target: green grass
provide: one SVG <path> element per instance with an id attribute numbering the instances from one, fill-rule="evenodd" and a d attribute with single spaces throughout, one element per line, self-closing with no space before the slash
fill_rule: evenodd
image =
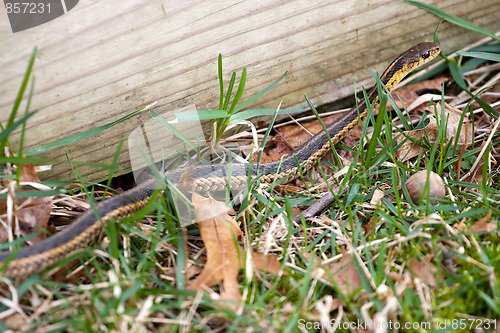
<path id="1" fill-rule="evenodd" d="M 186 269 L 200 262 L 203 246 L 196 224 L 183 229 L 168 198 L 156 193 L 145 208 L 128 218 L 106 224 L 101 241 L 63 260 L 57 267 L 69 264 L 79 269 L 68 280 L 51 271 L 29 277 L 26 281 L 11 281 L 2 277 L 2 294 L 0 298 L 0 331 L 14 326 L 17 331 L 49 332 L 144 331 L 223 331 L 295 332 L 300 324 L 312 331 L 321 319 L 319 310 L 327 307 L 332 298 L 340 305 L 326 312 L 333 319 L 340 314 L 341 323 L 357 322 L 366 313 L 370 318 L 387 310 L 390 319 L 399 323 L 434 323 L 430 330 L 409 329 L 413 332 L 470 332 L 470 325 L 486 327 L 486 319 L 500 318 L 500 238 L 498 232 L 467 233 L 457 230 L 458 223 L 470 227 L 490 213 L 489 221 L 498 225 L 500 214 L 500 186 L 498 165 L 485 163 L 480 170 L 482 182 L 474 183 L 458 180 L 454 164 L 459 160 L 456 140 L 446 140 L 446 121 L 440 121 L 437 143 L 421 140 L 422 154 L 408 163 L 396 157 L 397 145 L 391 133 L 402 133 L 393 124 L 395 114 L 404 119 L 405 110 L 399 110 L 391 97 L 381 93 L 382 107 L 377 117 L 371 116 L 362 126 L 362 143 L 354 147 L 338 146 L 353 151 L 354 159 L 341 179 L 332 182 L 329 187 L 349 185 L 347 193 L 339 198 L 317 219 L 294 223 L 292 211 L 295 206 L 310 206 L 324 190 L 313 189 L 331 174 L 346 167 L 334 150 L 333 163 L 321 162 L 319 173 L 307 172 L 302 177 L 314 179 L 302 194 L 278 193 L 273 186 L 266 188 L 251 188 L 239 206 L 237 219 L 252 250 L 265 249 L 279 257 L 285 273 L 278 276 L 261 272 L 241 272 L 239 279 L 244 301 L 243 312 L 233 312 L 206 293 L 187 291 Z M 335 282 L 317 275 L 319 263 L 343 254 L 344 249 L 356 248 L 355 267 L 363 286 L 350 295 L 344 295 Z M 404 182 L 418 170 L 433 170 L 445 179 L 447 196 L 434 206 L 427 199 L 416 205 L 410 199 Z M 103 131 L 113 123 L 50 145 L 46 145 L 26 152 L 28 156 L 1 157 L 1 163 L 48 163 L 30 155 L 68 144 Z M 24 116 L 19 116 L 17 101 L 8 122 L 0 134 L 0 144 L 18 152 L 24 151 L 23 147 L 13 147 L 8 139 L 12 131 L 21 129 L 32 113 L 27 109 Z M 231 91 L 224 93 L 222 75 L 219 75 L 222 111 L 234 111 L 231 116 L 224 116 L 220 129 L 248 103 L 238 104 L 239 92 L 230 104 Z M 437 269 L 429 274 L 436 280 L 436 286 L 430 286 L 411 273 L 414 260 L 430 262 Z M 485 139 L 476 139 L 475 144 L 462 155 L 461 176 L 469 170 Z M 490 142 L 482 158 L 494 157 L 498 161 L 499 138 L 496 134 Z M 447 63 L 457 78 L 468 63 L 448 59 Z M 107 185 L 87 184 L 89 197 L 93 197 L 97 190 L 115 191 Z M 384 192 L 381 205 L 367 206 L 377 190 Z M 405 130 L 424 127 L 427 115 L 415 126 L 407 119 L 402 122 Z M 29 81 L 34 54 L 17 100 L 21 100 Z M 111 176 L 118 167 L 116 158 L 107 167 Z M 76 180 L 85 183 L 78 175 L 78 163 L 71 162 L 74 167 Z M 474 95 L 481 108 L 487 104 Z M 365 234 L 364 227 L 371 224 L 371 233 Z M 476 56 L 475 50 L 462 56 Z M 375 134 L 368 136 L 370 126 Z M 433 113 L 441 113 L 441 109 L 435 108 Z M 121 153 L 121 145 L 117 150 L 116 157 Z M 485 108 L 495 118 L 495 112 Z M 183 251 L 189 255 L 187 262 Z"/>

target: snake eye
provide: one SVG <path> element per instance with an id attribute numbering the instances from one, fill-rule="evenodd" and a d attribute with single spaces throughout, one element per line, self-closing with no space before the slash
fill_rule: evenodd
<path id="1" fill-rule="evenodd" d="M 425 59 L 429 58 L 430 56 L 430 54 L 427 50 L 425 53 L 424 51 L 421 55 L 422 58 Z"/>

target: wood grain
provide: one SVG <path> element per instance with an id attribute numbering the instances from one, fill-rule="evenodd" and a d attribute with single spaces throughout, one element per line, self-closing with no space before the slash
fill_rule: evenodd
<path id="1" fill-rule="evenodd" d="M 66 14 L 41 26 L 13 34 L 3 19 L 0 28 L 0 122 L 6 123 L 34 45 L 39 49 L 34 70 L 36 80 L 31 109 L 40 111 L 27 122 L 26 147 L 32 147 L 84 131 L 117 119 L 156 100 L 154 111 L 171 120 L 174 111 L 190 106 L 197 109 L 217 108 L 218 103 L 217 54 L 222 53 L 224 74 L 227 82 L 233 70 L 239 74 L 245 65 L 248 71 L 245 98 L 262 89 L 288 71 L 286 79 L 252 106 L 274 108 L 283 100 L 283 108 L 305 105 L 303 95 L 307 94 L 317 106 L 353 93 L 353 79 L 358 88 L 373 82 L 365 66 L 380 71 L 401 51 L 420 41 L 430 40 L 439 20 L 431 14 L 399 1 L 380 0 L 366 1 L 342 0 L 318 1 L 269 1 L 258 3 L 251 1 L 203 1 L 115 0 L 99 1 L 81 0 L 75 8 Z M 41 177 L 56 179 L 69 179 L 73 177 L 65 155 L 76 161 L 111 163 L 119 142 L 150 120 L 152 115 L 144 113 L 87 140 L 44 154 L 44 157 L 60 160 Z M 444 1 L 431 0 L 426 2 L 470 21 L 492 32 L 500 29 L 500 3 L 496 0 L 468 1 L 464 0 Z M 483 37 L 444 22 L 439 30 L 445 51 L 451 51 Z M 89 165 L 80 165 L 80 172 L 88 181 L 106 178 L 108 171 Z M 120 154 L 120 164 L 125 172 L 130 166 L 127 150 Z M 157 128 L 158 142 L 170 139 Z"/>

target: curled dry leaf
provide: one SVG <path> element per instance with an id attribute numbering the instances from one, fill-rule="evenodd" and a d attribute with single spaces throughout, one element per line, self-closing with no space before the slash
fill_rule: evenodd
<path id="1" fill-rule="evenodd" d="M 11 330 L 7 330 L 6 332 L 24 332 L 29 330 L 29 318 L 26 314 L 22 313 L 14 313 L 10 315 L 2 318 L 2 324 L 3 324 Z"/>
<path id="2" fill-rule="evenodd" d="M 358 270 L 354 262 L 355 258 L 350 254 L 344 251 L 342 258 L 337 262 L 333 262 L 321 266 L 326 271 L 327 279 L 337 286 L 340 292 L 345 295 L 349 295 L 358 289 L 362 285 Z"/>
<path id="3" fill-rule="evenodd" d="M 19 223 L 19 235 L 26 236 L 41 229 L 47 229 L 52 205 L 52 197 L 31 197 L 29 198 L 17 198 L 15 201 L 15 215 Z M 38 183 L 40 181 L 32 164 L 22 164 L 21 166 L 20 182 L 33 182 Z M 31 245 L 37 243 L 46 238 L 46 233 L 39 231 L 35 236 L 30 238 L 27 243 Z M 7 211 L 7 199 L 0 199 L 0 219 L 4 220 L 6 226 L 7 219 L 2 217 Z M 3 227 L 0 228 L 0 242 L 4 242 L 9 239 L 8 234 L 10 232 Z"/>
<path id="4" fill-rule="evenodd" d="M 245 250 L 238 244 L 238 239 L 242 236 L 242 232 L 234 219 L 227 214 L 228 208 L 221 202 L 216 201 L 212 198 L 204 198 L 194 193 L 192 197 L 192 201 L 200 230 L 201 236 L 205 245 L 207 254 L 207 261 L 199 276 L 191 282 L 188 287 L 189 290 L 205 290 L 221 282 L 223 285 L 222 299 L 237 302 L 241 302 L 241 295 L 237 278 L 240 269 L 244 267 Z M 267 271 L 274 274 L 278 274 L 280 270 L 280 266 L 279 262 L 275 256 L 259 254 L 254 253 L 252 256 L 255 268 Z M 203 216 L 211 216 L 204 219 Z M 232 308 L 235 306 L 228 305 Z"/>
<path id="5" fill-rule="evenodd" d="M 459 132 L 460 122 L 462 115 L 463 111 L 458 109 L 451 105 L 445 102 L 445 115 L 448 119 L 440 119 L 441 121 L 447 121 L 446 132 L 447 130 L 447 140 L 452 139 L 458 138 L 458 144 L 457 148 L 460 149 L 464 144 L 468 145 L 472 144 L 473 135 L 472 134 L 472 124 L 469 120 L 468 115 L 465 116 Z M 440 113 L 441 107 L 440 102 L 436 106 L 438 111 L 437 115 L 439 119 L 441 115 Z"/>
<path id="6" fill-rule="evenodd" d="M 200 220 L 198 224 L 200 229 L 201 236 L 206 247 L 207 255 L 207 261 L 204 268 L 200 274 L 187 288 L 191 290 L 203 290 L 207 287 L 211 287 L 222 281 L 224 290 L 221 296 L 225 299 L 241 302 L 241 295 L 237 279 L 238 273 L 241 266 L 243 266 L 243 253 L 238 244 L 238 239 L 242 234 L 236 222 L 226 214 L 222 214 L 204 220 Z M 210 198 L 206 199 L 194 193 L 192 199 L 195 209 L 195 213 L 198 219 L 209 211 L 211 206 L 218 206 L 216 201 Z"/>
<path id="7" fill-rule="evenodd" d="M 486 216 L 482 218 L 471 227 L 470 231 L 473 232 L 486 232 L 488 233 L 497 230 L 497 224 L 493 222 L 489 222 L 492 215 L 492 211 L 490 210 L 489 210 Z"/>
<path id="8" fill-rule="evenodd" d="M 461 221 L 456 223 L 452 226 L 456 229 L 461 232 L 465 231 L 467 228 L 467 226 L 465 222 L 463 221 Z"/>
<path id="9" fill-rule="evenodd" d="M 420 261 L 415 258 L 411 258 L 409 264 L 411 273 L 419 278 L 426 284 L 432 288 L 436 288 L 437 286 L 436 279 L 435 275 L 437 270 L 435 265 L 428 261 Z"/>
<path id="10" fill-rule="evenodd" d="M 394 136 L 397 136 L 397 141 L 398 145 L 403 143 L 400 148 L 396 152 L 396 157 L 403 162 L 412 158 L 419 155 L 421 152 L 422 147 L 410 140 L 410 138 L 418 142 L 422 142 L 425 136 L 430 142 L 435 141 L 438 135 L 438 129 L 436 121 L 434 117 L 429 117 L 429 122 L 425 128 L 409 131 L 404 131 L 402 135 L 398 133 L 394 134 Z"/>
<path id="11" fill-rule="evenodd" d="M 196 222 L 206 221 L 219 216 L 226 216 L 231 210 L 224 202 L 218 201 L 211 198 L 205 198 L 197 194 L 193 194 L 192 199 L 193 204 L 195 209 L 195 214 Z M 238 233 L 238 237 L 241 236 L 241 232 L 237 223 L 231 218 L 227 222 L 231 224 L 235 232 Z"/>
<path id="12" fill-rule="evenodd" d="M 191 176 L 191 172 L 194 166 L 193 165 L 189 167 L 188 167 L 186 171 L 182 174 L 181 175 L 178 182 L 176 186 L 182 191 L 186 192 L 189 191 L 194 191 L 195 186 L 193 178 Z"/>
<path id="13" fill-rule="evenodd" d="M 408 160 L 420 154 L 422 147 L 412 141 L 422 142 L 426 138 L 431 145 L 435 143 L 438 137 L 439 127 L 434 115 L 429 117 L 429 122 L 425 128 L 411 131 L 404 131 L 402 135 L 398 133 L 394 134 L 397 138 L 398 144 L 404 143 L 403 144 L 396 153 L 396 157 L 402 161 Z M 446 132 L 446 137 L 447 141 L 457 138 L 457 133 L 458 135 L 457 149 L 460 149 L 464 144 L 469 146 L 472 142 L 472 124 L 468 121 L 468 117 L 465 116 L 459 133 L 459 128 L 462 111 L 461 111 L 446 103 L 445 104 L 445 117 L 447 118 L 440 121 L 447 121 Z M 441 107 L 439 103 L 436 106 L 438 118 L 441 117 L 440 113 Z M 427 110 L 432 114 L 434 114 L 434 106 Z"/>
<path id="14" fill-rule="evenodd" d="M 374 193 L 371 200 L 370 201 L 371 204 L 376 205 L 380 205 L 384 196 L 384 192 L 383 191 L 379 189 L 375 189 Z"/>

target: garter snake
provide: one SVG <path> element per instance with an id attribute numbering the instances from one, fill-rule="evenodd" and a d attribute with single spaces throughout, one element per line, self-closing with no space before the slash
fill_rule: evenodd
<path id="1" fill-rule="evenodd" d="M 64 230 L 32 246 L 25 247 L 13 252 L 0 252 L 0 275 L 14 277 L 25 277 L 42 270 L 65 257 L 71 252 L 83 247 L 96 237 L 102 231 L 102 225 L 111 219 L 118 219 L 128 217 L 141 208 L 145 206 L 153 192 L 158 186 L 158 180 L 149 180 L 123 193 L 103 201 L 97 205 L 95 210 L 89 209 Z M 257 178 L 262 183 L 271 183 L 276 180 L 286 182 L 298 177 L 300 173 L 309 169 L 331 148 L 331 144 L 336 144 L 346 136 L 359 122 L 364 121 L 368 113 L 366 102 L 363 101 L 351 109 L 341 118 L 314 136 L 291 154 L 278 161 L 260 164 L 253 171 L 253 178 Z M 194 191 L 212 191 L 224 189 L 228 186 L 228 178 L 226 174 L 229 169 L 231 174 L 229 178 L 231 188 L 240 188 L 246 186 L 248 179 L 248 164 L 234 164 L 229 168 L 225 165 L 210 165 L 196 166 L 189 168 L 190 176 L 194 183 Z M 391 91 L 411 71 L 436 57 L 441 49 L 439 44 L 430 42 L 423 42 L 405 51 L 392 62 L 380 77 L 381 82 Z M 377 86 L 368 91 L 368 101 L 376 106 L 378 102 Z M 167 175 L 171 182 L 176 183 L 187 169 L 181 169 Z"/>

